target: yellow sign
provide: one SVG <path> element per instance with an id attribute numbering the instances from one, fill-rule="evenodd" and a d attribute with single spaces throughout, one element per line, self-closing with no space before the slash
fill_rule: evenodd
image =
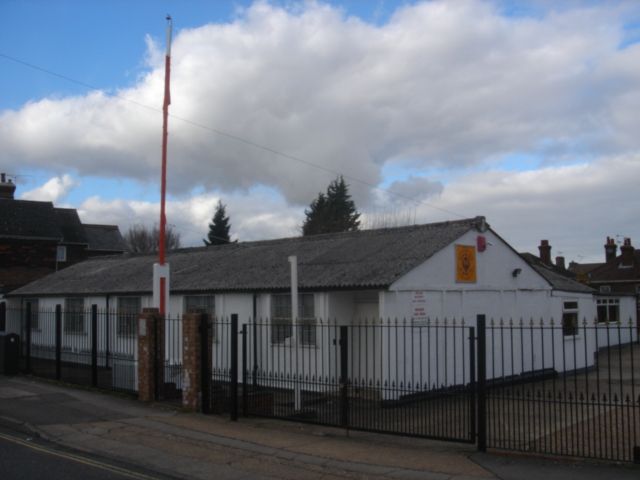
<path id="1" fill-rule="evenodd" d="M 474 246 L 456 245 L 455 247 L 456 261 L 456 282 L 472 283 L 476 283 L 476 254 Z"/>

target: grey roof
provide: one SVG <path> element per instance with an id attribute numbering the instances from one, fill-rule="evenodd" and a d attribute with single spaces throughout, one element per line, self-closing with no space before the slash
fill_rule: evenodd
<path id="1" fill-rule="evenodd" d="M 312 290 L 386 287 L 471 229 L 485 223 L 483 216 L 464 220 L 394 228 L 230 244 L 177 251 L 168 255 L 171 272 L 171 290 L 175 292 L 286 290 L 290 285 L 289 255 L 298 256 L 300 288 Z M 121 256 L 98 257 L 69 267 L 14 291 L 11 295 L 47 295 L 125 293 L 147 293 L 152 291 L 151 272 L 156 256 L 139 256 L 125 255 Z"/>
<path id="2" fill-rule="evenodd" d="M 557 271 L 555 267 L 545 264 L 536 256 L 530 253 L 522 253 L 520 254 L 527 263 L 535 270 L 556 290 L 580 293 L 595 293 L 595 290 Z"/>
<path id="3" fill-rule="evenodd" d="M 92 251 L 118 252 L 122 252 L 126 251 L 126 245 L 117 225 L 111 225 L 83 224 L 85 235 L 89 244 L 88 249 Z"/>
<path id="4" fill-rule="evenodd" d="M 77 210 L 68 208 L 54 208 L 55 215 L 60 229 L 63 235 L 63 243 L 82 244 L 86 245 L 88 243 L 83 226 L 78 215 Z"/>
<path id="5" fill-rule="evenodd" d="M 6 199 L 0 199 L 0 237 L 7 238 L 28 238 L 62 240 L 63 235 L 59 227 L 52 203 L 46 202 Z"/>

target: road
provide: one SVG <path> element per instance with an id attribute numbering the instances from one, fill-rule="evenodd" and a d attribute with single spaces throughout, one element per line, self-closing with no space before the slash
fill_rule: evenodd
<path id="1" fill-rule="evenodd" d="M 3 480 L 30 480 L 34 479 L 61 480 L 75 479 L 94 480 L 147 480 L 166 479 L 167 477 L 145 472 L 125 466 L 92 458 L 65 450 L 38 439 L 33 438 L 25 433 L 0 427 L 0 472 Z"/>

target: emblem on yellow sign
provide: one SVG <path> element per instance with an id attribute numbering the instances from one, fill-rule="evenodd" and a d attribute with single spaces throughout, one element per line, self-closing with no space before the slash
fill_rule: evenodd
<path id="1" fill-rule="evenodd" d="M 476 254 L 474 246 L 456 245 L 455 247 L 456 261 L 456 282 L 475 283 L 476 281 Z"/>

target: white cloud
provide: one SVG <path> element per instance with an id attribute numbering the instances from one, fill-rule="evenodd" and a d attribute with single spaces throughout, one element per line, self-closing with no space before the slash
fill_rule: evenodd
<path id="1" fill-rule="evenodd" d="M 493 3 L 469 0 L 456 2 L 426 2 L 401 8 L 382 26 L 370 24 L 321 3 L 309 2 L 286 9 L 259 2 L 244 10 L 231 22 L 178 31 L 173 48 L 172 115 L 225 131 L 372 184 L 380 182 L 384 163 L 409 159 L 414 166 L 458 167 L 481 164 L 507 153 L 524 151 L 546 156 L 549 161 L 579 152 L 595 156 L 604 153 L 619 153 L 640 148 L 635 119 L 640 100 L 640 46 L 619 47 L 624 34 L 624 9 L 614 6 L 568 8 L 533 18 L 503 16 Z M 0 162 L 9 166 L 43 168 L 62 173 L 73 169 L 81 175 L 116 175 L 154 182 L 159 156 L 161 114 L 98 91 L 83 96 L 35 101 L 18 110 L 0 113 Z M 170 189 L 175 192 L 189 191 L 194 185 L 228 192 L 260 184 L 279 189 L 290 203 L 305 204 L 335 176 L 197 127 L 173 117 L 170 121 Z M 163 75 L 161 49 L 147 38 L 149 71 L 134 87 L 120 91 L 120 96 L 160 109 Z M 374 200 L 369 187 L 351 180 L 355 198 L 363 204 Z"/>
<path id="2" fill-rule="evenodd" d="M 21 194 L 19 198 L 26 200 L 47 201 L 56 203 L 64 199 L 69 192 L 78 184 L 70 175 L 65 174 L 61 176 L 52 178 L 41 186 Z"/>
<path id="3" fill-rule="evenodd" d="M 222 200 L 227 206 L 227 214 L 230 218 L 232 239 L 244 241 L 299 235 L 303 215 L 301 209 L 288 206 L 283 197 L 270 191 L 254 189 L 249 197 L 243 194 L 236 195 L 200 194 L 184 200 L 171 200 L 167 202 L 167 223 L 180 232 L 183 246 L 202 246 L 218 200 Z M 157 224 L 159 217 L 159 203 L 118 200 L 105 200 L 96 196 L 86 199 L 78 209 L 82 221 L 88 223 L 105 223 L 118 225 L 123 235 L 130 226 L 137 224 L 152 225 Z"/>
<path id="4" fill-rule="evenodd" d="M 608 157 L 594 162 L 522 172 L 490 171 L 466 176 L 446 186 L 438 200 L 428 200 L 437 207 L 460 213 L 465 216 L 484 215 L 495 230 L 520 251 L 536 252 L 540 239 L 549 239 L 554 248 L 553 255 L 564 255 L 569 259 L 581 262 L 604 260 L 603 246 L 606 236 L 620 235 L 633 238 L 635 246 L 640 248 L 640 225 L 634 220 L 640 210 L 640 198 L 634 194 L 640 173 L 640 152 L 633 154 Z M 418 207 L 418 222 L 452 219 L 451 214 L 424 205 Z"/>
<path id="5" fill-rule="evenodd" d="M 174 39 L 168 187 L 178 200 L 169 201 L 168 218 L 182 232 L 186 244 L 199 245 L 219 197 L 228 207 L 234 234 L 242 240 L 296 235 L 303 218 L 303 209 L 336 175 L 216 133 L 217 129 L 345 174 L 358 207 L 374 225 L 376 215 L 424 222 L 452 218 L 451 211 L 470 216 L 483 213 L 498 232 L 519 249 L 533 251 L 542 237 L 571 259 L 599 260 L 605 235 L 623 234 L 640 240 L 636 219 L 639 208 L 634 180 L 640 177 L 640 137 L 637 133 L 637 113 L 640 108 L 640 44 L 623 45 L 629 9 L 637 16 L 637 4 L 580 5 L 579 1 L 556 11 L 543 9 L 534 17 L 509 17 L 501 13 L 494 1 L 465 0 L 421 2 L 400 9 L 383 25 L 370 24 L 321 3 L 308 2 L 286 9 L 260 2 L 238 11 L 234 21 L 181 30 Z M 60 200 L 72 186 L 64 183 L 66 172 L 156 182 L 159 162 L 163 76 L 162 48 L 147 37 L 146 72 L 134 86 L 111 96 L 99 91 L 73 97 L 36 99 L 19 109 L 0 112 L 0 162 L 7 172 L 30 168 L 55 172 L 57 179 L 23 197 Z M 158 216 L 156 203 L 90 198 L 79 207 L 84 221 L 119 224 L 124 231 L 131 223 L 149 223 Z M 416 205 L 370 188 L 383 182 L 383 167 L 390 165 L 443 172 L 443 178 L 418 176 L 390 184 L 390 188 L 447 211 Z M 523 172 L 496 170 L 502 157 L 521 154 L 539 159 L 544 168 Z M 195 188 L 209 193 L 181 199 Z"/>

